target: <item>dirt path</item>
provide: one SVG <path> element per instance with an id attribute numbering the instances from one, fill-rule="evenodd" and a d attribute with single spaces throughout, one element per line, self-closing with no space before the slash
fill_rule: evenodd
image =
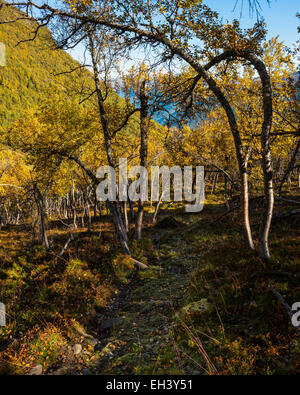
<path id="1" fill-rule="evenodd" d="M 100 344 L 96 347 L 99 351 L 97 357 L 90 368 L 96 374 L 149 374 L 161 372 L 160 359 L 163 349 L 171 349 L 173 342 L 171 328 L 174 315 L 182 304 L 193 264 L 193 257 L 187 255 L 189 248 L 179 231 L 176 235 L 161 229 L 155 236 L 154 242 L 158 257 L 157 261 L 146 272 L 141 272 L 133 279 L 129 285 L 121 289 L 119 295 L 109 309 L 105 311 L 102 324 L 99 329 Z"/>

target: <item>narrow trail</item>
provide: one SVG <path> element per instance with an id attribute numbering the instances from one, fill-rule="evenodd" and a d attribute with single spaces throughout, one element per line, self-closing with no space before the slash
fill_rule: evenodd
<path id="1" fill-rule="evenodd" d="M 90 368 L 93 373 L 100 374 L 147 374 L 162 373 L 160 366 L 159 357 L 164 347 L 173 347 L 173 341 L 171 329 L 175 313 L 182 306 L 193 265 L 195 264 L 193 256 L 188 256 L 189 248 L 180 231 L 175 232 L 164 230 L 159 230 L 152 239 L 157 253 L 158 258 L 147 271 L 137 273 L 128 285 L 121 288 L 119 294 L 108 308 L 103 312 L 102 323 L 99 327 L 98 336 L 100 342 L 97 346 L 98 354 Z"/>

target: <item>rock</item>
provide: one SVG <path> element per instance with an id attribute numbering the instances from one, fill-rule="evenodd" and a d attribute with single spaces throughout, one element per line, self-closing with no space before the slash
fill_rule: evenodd
<path id="1" fill-rule="evenodd" d="M 86 333 L 85 329 L 79 325 L 77 325 L 73 327 L 74 329 L 79 335 L 89 339 L 93 339 L 93 336 L 90 335 Z"/>
<path id="2" fill-rule="evenodd" d="M 99 326 L 99 330 L 101 331 L 116 327 L 116 326 L 120 325 L 123 321 L 122 317 L 118 317 L 116 318 L 108 319 L 102 322 Z"/>
<path id="3" fill-rule="evenodd" d="M 81 353 L 82 349 L 82 345 L 80 344 L 75 344 L 73 347 L 73 351 L 74 355 L 79 355 Z"/>
<path id="4" fill-rule="evenodd" d="M 84 375 L 93 375 L 93 373 L 87 368 L 85 368 L 80 372 Z"/>
<path id="5" fill-rule="evenodd" d="M 35 366 L 30 370 L 29 375 L 41 375 L 43 372 L 43 366 L 40 364 L 39 364 Z"/>
<path id="6" fill-rule="evenodd" d="M 89 339 L 88 342 L 91 346 L 95 347 L 98 343 L 98 340 L 95 338 L 91 338 L 93 339 Z"/>
<path id="7" fill-rule="evenodd" d="M 72 373 L 74 369 L 73 369 L 70 367 L 62 367 L 58 369 L 57 369 L 50 374 L 53 375 L 65 375 L 72 374 Z"/>
<path id="8" fill-rule="evenodd" d="M 214 310 L 214 306 L 206 299 L 205 298 L 198 301 L 190 303 L 189 305 L 183 307 L 181 311 L 181 312 L 185 317 L 194 319 L 203 315 L 203 314 L 212 312 Z"/>

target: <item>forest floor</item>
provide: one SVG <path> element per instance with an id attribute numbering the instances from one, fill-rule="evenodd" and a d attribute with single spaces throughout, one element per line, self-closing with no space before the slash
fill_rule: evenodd
<path id="1" fill-rule="evenodd" d="M 6 304 L 9 324 L 0 330 L 0 373 L 5 374 L 133 374 L 270 374 L 278 373 L 295 374 L 300 372 L 300 341 L 284 308 L 270 288 L 270 281 L 290 306 L 300 300 L 299 276 L 300 270 L 300 238 L 299 215 L 276 217 L 293 210 L 295 206 L 282 202 L 277 203 L 271 237 L 272 263 L 266 268 L 255 252 L 247 251 L 243 245 L 238 209 L 224 215 L 226 210 L 217 197 L 210 196 L 202 213 L 189 215 L 175 207 L 162 212 L 156 226 L 150 225 L 150 214 L 142 242 L 132 241 L 131 249 L 135 258 L 148 263 L 149 269 L 145 271 L 133 271 L 128 258 L 119 252 L 111 223 L 106 217 L 94 222 L 90 234 L 84 227 L 72 232 L 76 236 L 61 259 L 57 256 L 68 237 L 69 230 L 60 222 L 50 222 L 49 237 L 51 241 L 51 253 L 47 253 L 42 247 L 32 245 L 30 231 L 22 226 L 2 228 L 0 232 L 0 301 Z M 251 206 L 253 229 L 257 235 L 262 202 L 256 199 Z"/>

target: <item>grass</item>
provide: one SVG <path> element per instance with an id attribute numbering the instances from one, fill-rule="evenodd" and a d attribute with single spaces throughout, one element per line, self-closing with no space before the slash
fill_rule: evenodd
<path id="1" fill-rule="evenodd" d="M 246 250 L 239 238 L 239 225 L 234 217 L 212 226 L 199 227 L 199 232 L 186 233 L 186 238 L 191 252 L 201 256 L 201 262 L 191 275 L 184 307 L 174 323 L 173 336 L 176 341 L 176 349 L 180 359 L 181 370 L 189 374 L 191 363 L 199 373 L 238 374 L 299 374 L 299 341 L 285 310 L 275 297 L 270 288 L 269 281 L 273 280 L 276 288 L 290 305 L 299 300 L 300 296 L 297 279 L 291 276 L 281 276 L 282 272 L 300 273 L 299 241 L 300 231 L 296 221 L 275 221 L 272 231 L 271 240 L 272 260 L 270 267 L 266 267 L 255 253 Z M 205 300 L 211 308 L 197 311 L 197 302 Z M 253 212 L 256 219 L 260 213 L 259 209 Z M 195 309 L 188 309 L 189 305 Z"/>
<path id="2" fill-rule="evenodd" d="M 260 261 L 257 253 L 246 250 L 241 239 L 239 216 L 237 210 L 217 221 L 223 211 L 219 200 L 215 196 L 201 214 L 186 214 L 176 205 L 165 214 L 174 216 L 181 224 L 179 228 L 163 230 L 157 227 L 146 225 L 145 240 L 131 242 L 131 248 L 135 257 L 149 265 L 149 270 L 136 274 L 126 256 L 121 254 L 111 225 L 106 218 L 94 223 L 91 234 L 82 229 L 77 231 L 77 236 L 61 260 L 56 257 L 68 235 L 57 223 L 51 224 L 49 233 L 52 244 L 52 254 L 47 253 L 42 247 L 32 245 L 28 232 L 19 226 L 1 230 L 0 300 L 6 303 L 8 314 L 8 325 L 0 330 L 0 372 L 13 374 L 28 373 L 35 364 L 42 364 L 45 373 L 50 373 L 60 367 L 68 367 L 68 372 L 77 374 L 87 367 L 95 374 L 129 374 L 295 374 L 299 373 L 300 342 L 284 309 L 270 289 L 270 279 L 289 305 L 300 300 L 300 290 L 295 273 L 300 273 L 300 234 L 297 217 L 274 220 L 271 237 L 272 261 L 268 267 Z M 96 332 L 100 322 L 108 318 L 122 317 L 122 324 L 104 333 Z M 261 207 L 257 204 L 251 207 L 253 227 L 257 234 Z M 73 356 L 72 345 L 81 343 L 84 349 L 79 356 Z M 287 203 L 280 202 L 275 212 L 288 210 Z M 87 333 L 98 339 L 97 350 Z"/>
<path id="3" fill-rule="evenodd" d="M 62 356 L 62 346 L 68 343 L 80 341 L 80 337 L 74 331 L 70 330 L 77 322 L 83 325 L 89 325 L 90 316 L 95 313 L 95 308 L 104 307 L 117 291 L 118 284 L 114 273 L 111 269 L 111 253 L 108 242 L 102 246 L 99 237 L 90 236 L 83 232 L 78 236 L 62 259 L 58 259 L 57 255 L 67 234 L 55 229 L 51 229 L 52 241 L 52 254 L 47 253 L 43 247 L 31 245 L 28 233 L 20 227 L 12 231 L 1 231 L 2 246 L 1 250 L 0 289 L 0 300 L 5 301 L 8 314 L 8 326 L 0 329 L 1 359 L 0 369 L 1 373 L 26 373 L 35 364 L 41 362 L 40 352 L 47 358 L 42 360 L 45 368 L 55 365 Z M 95 226 L 94 231 L 98 230 Z"/>

